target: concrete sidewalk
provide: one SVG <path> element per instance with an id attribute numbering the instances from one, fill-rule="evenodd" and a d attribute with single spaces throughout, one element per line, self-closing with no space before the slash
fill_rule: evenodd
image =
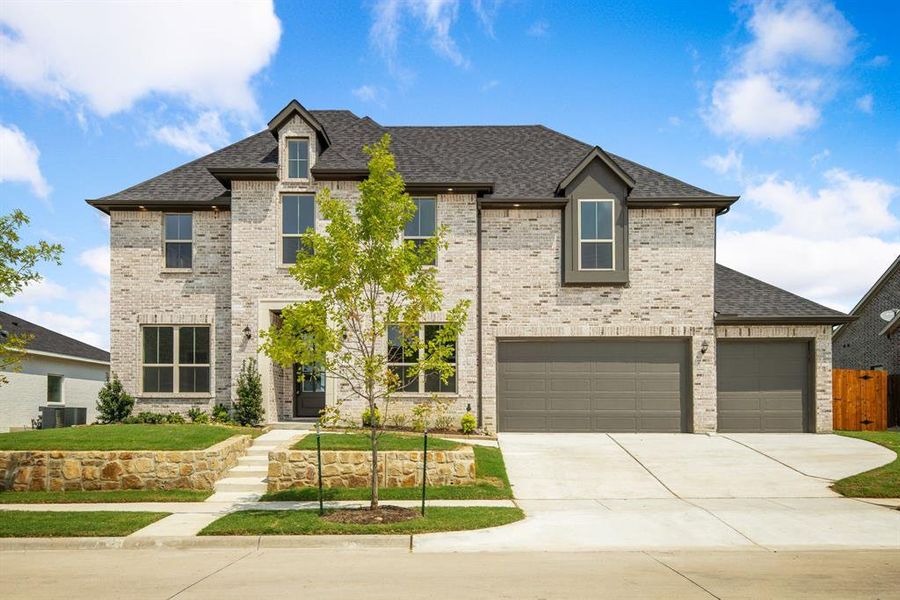
<path id="1" fill-rule="evenodd" d="M 212 514 L 219 515 L 241 510 L 318 510 L 318 501 L 280 502 L 208 502 L 112 503 L 35 504 L 0 504 L 0 510 L 49 511 L 65 512 L 70 511 L 84 512 L 99 511 L 142 512 L 146 511 L 157 512 L 167 512 L 179 514 Z M 514 500 L 436 500 L 426 500 L 426 507 L 460 507 L 473 506 L 496 507 L 516 507 Z M 363 501 L 325 501 L 323 505 L 327 508 L 348 508 L 369 507 L 369 500 Z M 416 508 L 422 504 L 419 500 L 396 500 L 386 501 L 382 500 L 381 504 Z"/>

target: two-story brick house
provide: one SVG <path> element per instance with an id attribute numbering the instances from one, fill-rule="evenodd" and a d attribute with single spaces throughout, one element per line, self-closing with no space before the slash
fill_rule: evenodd
<path id="1" fill-rule="evenodd" d="M 244 358 L 258 357 L 270 422 L 312 417 L 340 394 L 331 380 L 305 365 L 283 370 L 258 352 L 259 331 L 272 325 L 282 307 L 309 297 L 288 274 L 302 230 L 324 225 L 315 208 L 314 193 L 324 188 L 352 203 L 367 172 L 362 146 L 390 133 L 398 167 L 418 207 L 416 219 L 406 228 L 406 238 L 428 237 L 439 225 L 448 227 L 449 247 L 440 252 L 436 264 L 448 307 L 462 297 L 472 301 L 468 325 L 456 345 L 456 377 L 445 385 L 422 377 L 410 381 L 397 403 L 407 406 L 437 394 L 459 415 L 470 406 L 486 429 L 504 431 L 829 431 L 831 427 L 831 328 L 847 316 L 715 264 L 716 221 L 738 198 L 711 193 L 541 126 L 389 127 L 341 110 L 309 111 L 293 100 L 258 134 L 116 194 L 88 201 L 111 217 L 111 366 L 144 409 L 173 410 L 231 402 L 236 375 Z"/>

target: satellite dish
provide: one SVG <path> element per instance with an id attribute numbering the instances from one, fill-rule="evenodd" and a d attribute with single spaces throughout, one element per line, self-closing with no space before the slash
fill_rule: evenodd
<path id="1" fill-rule="evenodd" d="M 900 313 L 900 309 L 893 309 L 885 311 L 880 314 L 880 318 L 885 321 L 889 322 L 894 319 L 897 314 Z"/>

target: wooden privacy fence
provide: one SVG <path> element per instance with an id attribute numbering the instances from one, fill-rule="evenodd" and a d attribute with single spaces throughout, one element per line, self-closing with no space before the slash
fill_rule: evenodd
<path id="1" fill-rule="evenodd" d="M 900 374 L 894 374 L 888 376 L 888 427 L 900 426 Z"/>
<path id="2" fill-rule="evenodd" d="M 833 369 L 833 428 L 837 430 L 868 431 L 879 431 L 887 429 L 887 375 L 886 371 L 840 369 Z"/>

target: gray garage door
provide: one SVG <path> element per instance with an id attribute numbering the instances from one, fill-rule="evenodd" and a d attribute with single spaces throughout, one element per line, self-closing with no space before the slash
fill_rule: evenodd
<path id="1" fill-rule="evenodd" d="M 508 432 L 681 432 L 688 422 L 688 376 L 687 345 L 686 340 L 630 339 L 626 340 L 549 340 L 501 341 L 498 348 L 498 430 Z"/>
<path id="2" fill-rule="evenodd" d="M 806 430 L 806 408 L 808 393 L 808 344 L 804 341 L 724 341 L 720 340 L 717 345 L 718 426 L 719 432 L 802 432 Z"/>

